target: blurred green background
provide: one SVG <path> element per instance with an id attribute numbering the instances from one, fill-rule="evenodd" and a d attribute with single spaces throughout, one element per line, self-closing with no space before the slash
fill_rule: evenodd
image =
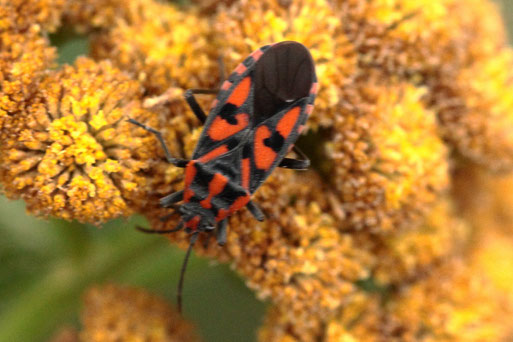
<path id="1" fill-rule="evenodd" d="M 184 253 L 172 246 L 162 237 L 141 234 L 133 229 L 136 224 L 145 225 L 145 221 L 140 217 L 110 222 L 99 229 L 93 226 L 57 220 L 42 220 L 26 215 L 22 201 L 9 201 L 0 195 L 0 299 L 0 342 L 46 341 L 54 332 L 64 325 L 78 326 L 82 292 L 92 285 L 110 282 L 143 287 L 174 302 L 177 280 Z M 225 265 L 215 265 L 207 260 L 193 257 L 188 268 L 184 292 L 184 311 L 186 316 L 196 324 L 205 341 L 256 341 L 256 333 L 264 315 L 266 304 L 258 301 L 240 278 Z M 67 33 L 63 30 L 50 38 L 59 49 L 61 63 L 72 63 L 76 56 L 87 53 L 88 45 L 86 38 Z M 509 29 L 509 36 L 513 38 L 513 0 L 499 0 Z"/>

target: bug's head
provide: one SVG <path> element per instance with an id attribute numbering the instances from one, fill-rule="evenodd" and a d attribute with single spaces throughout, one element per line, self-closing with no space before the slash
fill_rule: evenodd
<path id="1" fill-rule="evenodd" d="M 214 216 L 211 211 L 206 210 L 196 203 L 188 203 L 181 206 L 179 210 L 181 214 L 183 222 L 185 223 L 185 227 L 193 231 L 210 231 L 214 229 L 216 221 Z"/>

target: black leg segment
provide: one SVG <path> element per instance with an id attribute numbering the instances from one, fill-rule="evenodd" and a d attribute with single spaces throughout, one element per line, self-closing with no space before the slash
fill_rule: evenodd
<path id="1" fill-rule="evenodd" d="M 218 223 L 217 226 L 217 237 L 216 235 L 217 241 L 219 246 L 223 246 L 226 242 L 227 234 L 227 219 L 224 219 Z"/>
<path id="2" fill-rule="evenodd" d="M 310 161 L 308 158 L 298 147 L 294 146 L 293 151 L 298 154 L 301 159 L 285 158 L 284 157 L 278 166 L 282 168 L 286 168 L 296 170 L 306 170 L 308 169 L 310 165 Z"/>
<path id="3" fill-rule="evenodd" d="M 171 205 L 178 202 L 183 200 L 183 196 L 184 192 L 182 189 L 181 191 L 175 192 L 160 199 L 160 205 L 165 208 L 171 207 Z"/>
<path id="4" fill-rule="evenodd" d="M 265 217 L 265 216 L 261 210 L 254 202 L 250 201 L 246 206 L 255 219 L 259 221 L 264 221 Z"/>
<path id="5" fill-rule="evenodd" d="M 175 158 L 172 157 L 163 138 L 161 133 L 158 131 L 144 124 L 133 119 L 128 119 L 128 123 L 129 122 L 142 128 L 148 131 L 156 136 L 165 152 L 166 158 L 168 162 L 178 167 L 185 167 L 189 161 L 187 160 Z"/>
<path id="6" fill-rule="evenodd" d="M 184 97 L 188 104 L 191 109 L 196 116 L 202 124 L 205 123 L 207 117 L 205 113 L 198 103 L 194 95 L 197 94 L 217 94 L 219 90 L 217 89 L 189 89 L 185 92 Z"/>

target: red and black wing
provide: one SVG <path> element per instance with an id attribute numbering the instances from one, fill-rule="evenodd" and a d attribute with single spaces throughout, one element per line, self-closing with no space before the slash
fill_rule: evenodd
<path id="1" fill-rule="evenodd" d="M 246 136 L 254 125 L 253 122 L 254 86 L 253 73 L 258 60 L 270 46 L 270 45 L 259 48 L 238 65 L 235 70 L 223 84 L 213 104 L 207 119 L 201 136 L 192 157 L 203 162 L 208 162 L 240 146 Z"/>
<path id="2" fill-rule="evenodd" d="M 254 92 L 253 100 L 254 104 L 253 124 L 251 136 L 245 144 L 242 157 L 242 185 L 252 193 L 259 187 L 290 150 L 300 134 L 309 115 L 312 111 L 317 89 L 317 82 L 314 63 L 309 51 L 300 43 L 287 41 L 275 44 L 264 53 L 257 63 L 253 72 Z"/>
<path id="3" fill-rule="evenodd" d="M 192 158 L 204 163 L 208 163 L 240 184 L 251 193 L 255 191 L 281 161 L 293 145 L 300 133 L 308 116 L 312 112 L 317 86 L 314 64 L 309 52 L 301 43 L 287 41 L 262 47 L 254 52 L 240 64 L 223 84 L 208 116 L 202 133 Z"/>

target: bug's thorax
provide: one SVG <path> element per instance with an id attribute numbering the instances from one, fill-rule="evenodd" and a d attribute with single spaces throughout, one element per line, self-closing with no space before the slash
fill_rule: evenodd
<path id="1" fill-rule="evenodd" d="M 187 164 L 185 172 L 184 203 L 181 207 L 182 216 L 186 226 L 192 230 L 206 230 L 213 229 L 215 223 L 220 221 L 229 216 L 246 205 L 250 199 L 250 194 L 238 182 L 215 170 L 207 165 L 196 160 L 192 160 Z"/>

